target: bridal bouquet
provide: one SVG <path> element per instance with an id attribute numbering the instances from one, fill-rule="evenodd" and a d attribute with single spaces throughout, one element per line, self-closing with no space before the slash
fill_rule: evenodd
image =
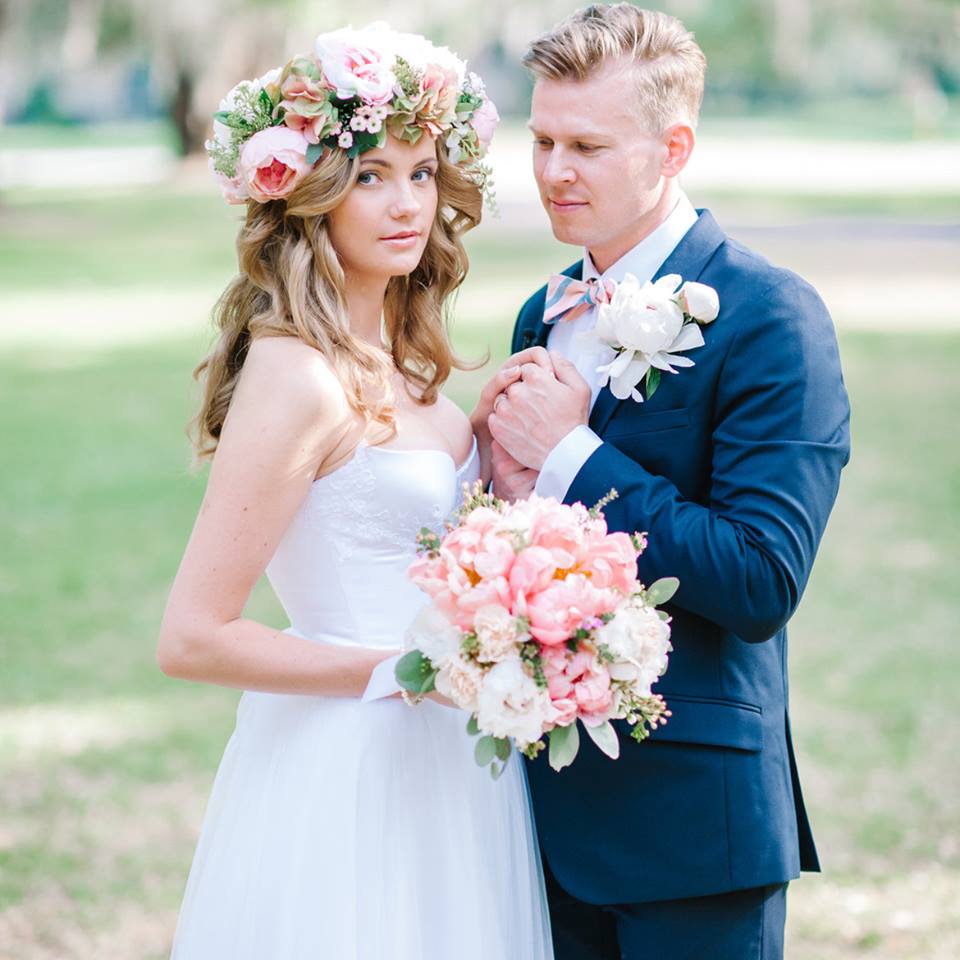
<path id="1" fill-rule="evenodd" d="M 612 759 L 619 755 L 619 741 L 610 720 L 627 719 L 638 742 L 670 715 L 663 698 L 650 689 L 666 669 L 670 642 L 669 615 L 655 608 L 671 598 L 679 583 L 675 578 L 660 579 L 647 588 L 636 579 L 636 559 L 646 546 L 645 534 L 609 533 L 601 510 L 617 493 L 613 491 L 591 511 L 578 503 L 570 506 L 536 496 L 510 504 L 482 491 L 478 483 L 443 537 L 425 528 L 418 537 L 418 558 L 409 566 L 408 577 L 432 598 L 406 632 L 410 649 L 396 665 L 396 678 L 402 689 L 420 697 L 435 689 L 471 714 L 467 731 L 477 736 L 476 761 L 498 777 L 511 752 L 510 740 L 531 759 L 545 747 L 544 736 L 549 737 L 549 762 L 556 771 L 572 763 L 579 749 L 578 719 L 597 746 Z"/>

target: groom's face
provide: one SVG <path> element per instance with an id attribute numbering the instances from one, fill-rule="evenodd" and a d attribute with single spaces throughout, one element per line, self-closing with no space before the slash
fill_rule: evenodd
<path id="1" fill-rule="evenodd" d="M 655 208 L 665 186 L 662 168 L 669 152 L 663 139 L 646 130 L 638 106 L 633 66 L 621 61 L 608 64 L 584 81 L 539 79 L 534 88 L 529 126 L 533 134 L 534 171 L 542 202 L 548 214 L 555 237 L 564 242 L 588 247 L 597 262 L 606 259 L 608 266 L 643 237 L 643 220 Z"/>

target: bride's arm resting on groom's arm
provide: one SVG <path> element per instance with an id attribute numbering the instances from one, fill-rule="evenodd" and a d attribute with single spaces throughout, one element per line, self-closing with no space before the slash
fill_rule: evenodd
<path id="1" fill-rule="evenodd" d="M 322 466 L 341 454 L 346 439 L 359 436 L 357 420 L 336 377 L 316 350 L 293 338 L 271 337 L 252 341 L 222 431 L 210 471 L 207 489 L 169 597 L 160 632 L 157 657 L 161 669 L 169 676 L 248 690 L 352 697 L 362 695 L 374 667 L 393 652 L 319 643 L 292 636 L 242 616 L 245 603 Z"/>

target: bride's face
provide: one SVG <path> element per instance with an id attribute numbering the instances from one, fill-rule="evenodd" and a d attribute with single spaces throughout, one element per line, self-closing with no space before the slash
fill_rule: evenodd
<path id="1" fill-rule="evenodd" d="M 420 262 L 436 214 L 438 201 L 436 141 L 425 133 L 415 145 L 388 135 L 385 145 L 363 153 L 356 182 L 342 203 L 329 214 L 329 235 L 346 273 L 357 278 L 386 279 L 411 273 Z"/>

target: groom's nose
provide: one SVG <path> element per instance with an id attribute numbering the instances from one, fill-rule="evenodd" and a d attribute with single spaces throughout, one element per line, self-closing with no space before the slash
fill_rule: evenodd
<path id="1" fill-rule="evenodd" d="M 550 151 L 542 168 L 541 177 L 546 184 L 551 185 L 571 182 L 576 179 L 576 174 L 568 160 L 566 152 L 561 148 L 554 146 Z"/>

